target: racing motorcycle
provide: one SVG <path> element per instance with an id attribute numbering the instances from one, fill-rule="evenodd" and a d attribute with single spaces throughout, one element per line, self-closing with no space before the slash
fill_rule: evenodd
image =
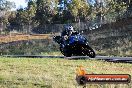
<path id="1" fill-rule="evenodd" d="M 52 39 L 60 45 L 60 50 L 63 55 L 67 57 L 76 56 L 88 56 L 92 58 L 95 58 L 96 55 L 94 51 L 89 45 L 87 40 L 84 36 L 79 33 L 73 33 L 71 36 L 70 35 L 66 41 L 63 37 L 59 36 L 56 36 Z"/>

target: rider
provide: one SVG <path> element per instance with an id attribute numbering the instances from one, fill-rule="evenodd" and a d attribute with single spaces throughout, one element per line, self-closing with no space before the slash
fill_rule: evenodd
<path id="1" fill-rule="evenodd" d="M 72 26 L 65 26 L 65 28 L 61 35 L 65 41 L 66 40 L 67 40 L 69 36 L 71 36 L 72 33 L 75 32 Z"/>

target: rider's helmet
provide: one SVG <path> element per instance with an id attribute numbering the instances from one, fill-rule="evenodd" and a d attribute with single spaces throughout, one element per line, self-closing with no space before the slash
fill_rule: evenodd
<path id="1" fill-rule="evenodd" d="M 70 25 L 65 25 L 64 28 L 65 31 L 73 31 L 73 27 Z"/>
<path id="2" fill-rule="evenodd" d="M 66 35 L 70 36 L 73 32 L 74 30 L 72 26 L 70 25 L 65 25 L 64 28 L 64 34 L 61 35 Z"/>
<path id="3" fill-rule="evenodd" d="M 68 35 L 70 36 L 73 32 L 74 31 L 72 26 L 69 26 L 67 30 Z"/>
<path id="4" fill-rule="evenodd" d="M 68 29 L 68 31 L 73 31 L 73 27 L 71 26 L 69 26 Z"/>

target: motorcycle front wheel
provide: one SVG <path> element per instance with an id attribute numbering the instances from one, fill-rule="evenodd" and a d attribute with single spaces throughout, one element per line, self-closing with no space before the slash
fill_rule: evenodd
<path id="1" fill-rule="evenodd" d="M 84 46 L 83 47 L 82 53 L 83 51 L 83 53 L 91 58 L 95 58 L 96 55 L 94 51 L 90 46 L 86 45 Z"/>
<path id="2" fill-rule="evenodd" d="M 66 47 L 64 48 L 60 48 L 61 53 L 65 56 L 67 57 L 71 57 L 72 55 L 71 51 L 67 48 Z"/>

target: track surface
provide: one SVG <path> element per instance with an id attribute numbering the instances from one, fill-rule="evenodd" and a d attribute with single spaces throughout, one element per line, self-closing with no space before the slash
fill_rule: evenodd
<path id="1" fill-rule="evenodd" d="M 103 60 L 111 62 L 117 62 L 128 63 L 132 63 L 132 57 L 116 57 L 102 56 L 97 56 L 94 58 L 90 58 L 87 56 L 74 56 L 70 57 L 58 56 L 50 56 L 36 55 L 3 55 L 3 57 L 19 57 L 32 58 L 61 58 L 65 59 L 63 58 L 71 60 L 72 59 L 76 60 L 79 59 L 88 59 L 99 60 Z"/>

